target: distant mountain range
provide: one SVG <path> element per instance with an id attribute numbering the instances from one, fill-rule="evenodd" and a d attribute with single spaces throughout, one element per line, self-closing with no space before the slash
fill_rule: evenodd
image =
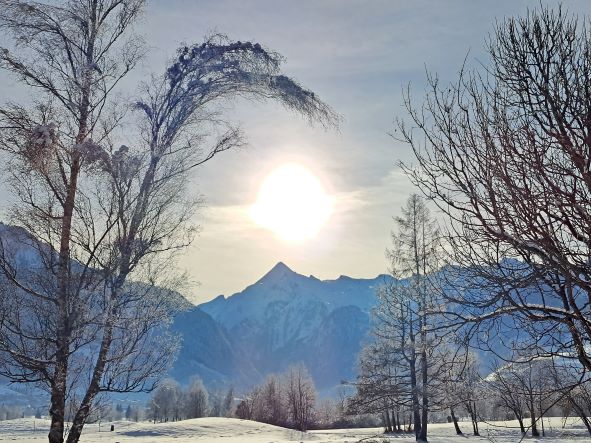
<path id="1" fill-rule="evenodd" d="M 221 296 L 181 314 L 176 320 L 173 329 L 184 337 L 180 353 L 170 375 L 182 383 L 197 374 L 210 386 L 232 385 L 243 388 L 259 382 L 268 374 L 281 372 L 293 364 L 303 362 L 309 370 L 319 390 L 328 394 L 344 380 L 354 380 L 356 373 L 357 356 L 367 336 L 370 320 L 370 310 L 376 304 L 376 289 L 392 277 L 380 275 L 373 279 L 358 279 L 342 276 L 335 280 L 320 280 L 313 276 L 304 276 L 293 271 L 280 261 L 257 282 L 240 292 L 228 297 Z"/>
<path id="2" fill-rule="evenodd" d="M 342 276 L 334 280 L 321 280 L 315 277 L 298 274 L 280 261 L 259 280 L 242 291 L 228 297 L 220 296 L 198 306 L 193 306 L 176 293 L 175 294 L 188 308 L 177 316 L 171 328 L 183 338 L 179 354 L 168 375 L 186 385 L 193 376 L 200 376 L 207 386 L 214 389 L 232 386 L 241 391 L 264 380 L 267 375 L 284 371 L 291 365 L 303 362 L 307 367 L 322 395 L 334 395 L 342 380 L 354 380 L 357 373 L 357 361 L 360 350 L 369 338 L 370 312 L 377 302 L 377 288 L 392 281 L 392 276 L 380 275 L 372 279 L 358 279 Z M 34 240 L 24 229 L 0 223 L 0 236 L 6 249 L 23 269 L 41 266 L 39 253 L 32 245 Z M 518 340 L 513 327 L 501 325 L 501 330 L 496 330 L 492 339 L 501 350 L 501 341 Z M 0 381 L 0 405 L 15 395 Z M 539 298 L 539 288 L 532 288 L 530 297 Z M 491 355 L 481 354 L 482 363 L 490 363 Z M 28 394 L 22 393 L 19 403 L 26 403 Z"/>
<path id="3" fill-rule="evenodd" d="M 221 296 L 184 312 L 174 322 L 173 329 L 183 337 L 180 353 L 169 375 L 186 384 L 192 375 L 199 375 L 209 387 L 232 385 L 237 388 L 244 389 L 262 381 L 269 374 L 282 372 L 291 365 L 303 362 L 307 367 L 322 395 L 333 396 L 343 380 L 354 381 L 356 377 L 358 356 L 364 344 L 369 340 L 370 312 L 377 302 L 377 291 L 380 286 L 394 282 L 392 276 L 380 275 L 372 279 L 358 279 L 342 276 L 334 280 L 320 280 L 313 276 L 306 276 L 296 273 L 280 261 L 258 281 L 230 297 Z M 519 325 L 508 318 L 495 325 L 494 331 L 482 330 L 480 338 L 485 338 L 498 355 L 509 356 L 512 341 L 521 341 Z M 484 372 L 494 367 L 496 356 L 490 352 L 477 351 Z M 540 299 L 540 286 L 521 291 L 521 295 L 535 303 Z M 451 274 L 462 280 L 462 269 Z M 524 266 L 517 262 L 507 261 L 507 266 Z"/>
<path id="4" fill-rule="evenodd" d="M 228 297 L 221 296 L 195 307 L 186 302 L 187 309 L 178 315 L 173 324 L 173 330 L 182 336 L 182 345 L 177 359 L 169 374 L 183 384 L 188 383 L 192 376 L 200 376 L 210 388 L 233 386 L 238 389 L 244 389 L 262 381 L 268 374 L 282 372 L 291 365 L 302 362 L 307 366 L 319 389 L 328 392 L 342 381 L 355 379 L 357 356 L 369 331 L 369 314 L 376 301 L 375 289 L 391 277 L 382 275 L 372 279 L 355 279 L 343 276 L 335 280 L 320 280 L 315 277 L 298 274 L 280 262 L 258 281 L 240 292 Z M 0 235 L 5 249 L 23 270 L 38 268 L 43 265 L 33 238 L 22 228 L 0 223 Z M 6 404 L 10 397 L 16 398 L 5 380 L 0 380 L 0 404 Z M 27 395 L 16 403 L 27 403 Z"/>

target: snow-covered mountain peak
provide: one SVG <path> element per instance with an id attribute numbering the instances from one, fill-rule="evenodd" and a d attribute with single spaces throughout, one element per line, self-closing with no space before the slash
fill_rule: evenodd
<path id="1" fill-rule="evenodd" d="M 284 263 L 280 260 L 276 265 L 261 278 L 257 283 L 266 283 L 275 284 L 295 276 L 301 275 L 295 272 L 291 269 Z"/>
<path id="2" fill-rule="evenodd" d="M 201 304 L 200 308 L 229 330 L 247 324 L 252 328 L 268 329 L 270 323 L 289 321 L 289 325 L 295 325 L 293 318 L 302 316 L 306 313 L 310 315 L 310 320 L 314 318 L 318 320 L 343 306 L 355 306 L 367 314 L 375 302 L 375 291 L 383 281 L 375 279 L 359 279 L 343 276 L 336 280 L 321 280 L 312 276 L 308 277 L 294 271 L 282 262 L 279 262 L 259 280 L 242 291 L 224 299 L 219 297 L 212 301 Z M 309 332 L 307 327 L 305 332 Z"/>

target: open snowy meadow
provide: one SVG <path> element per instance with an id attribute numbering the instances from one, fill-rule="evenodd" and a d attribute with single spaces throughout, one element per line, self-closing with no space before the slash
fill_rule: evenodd
<path id="1" fill-rule="evenodd" d="M 117 442 L 124 443 L 130 442 L 145 443 L 213 442 L 236 443 L 328 442 L 352 443 L 356 442 L 375 443 L 414 441 L 414 435 L 384 435 L 381 428 L 322 430 L 311 431 L 305 433 L 251 421 L 228 418 L 201 418 L 171 423 L 143 423 L 115 422 L 115 430 L 111 433 L 110 428 L 111 423 L 95 424 L 87 425 L 80 441 L 86 443 L 113 443 Z M 464 436 L 455 436 L 452 424 L 432 424 L 429 428 L 429 441 L 435 443 L 484 442 L 506 443 L 521 441 L 516 422 L 494 422 L 487 424 L 481 424 L 481 437 L 475 437 L 468 434 Z M 0 422 L 0 441 L 23 442 L 39 442 L 46 441 L 49 421 L 27 418 Z M 591 442 L 591 439 L 579 420 L 574 418 L 564 421 L 559 418 L 551 418 L 544 421 L 546 437 L 535 438 L 527 437 L 522 441 L 531 442 Z M 469 429 L 470 423 L 460 423 L 466 433 Z"/>

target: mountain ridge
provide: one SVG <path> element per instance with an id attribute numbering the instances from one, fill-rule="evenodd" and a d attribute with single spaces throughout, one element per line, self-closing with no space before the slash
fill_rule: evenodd
<path id="1" fill-rule="evenodd" d="M 321 280 L 314 276 L 306 276 L 298 273 L 280 261 L 254 283 L 243 290 L 226 297 L 222 295 L 199 305 L 186 314 L 173 326 L 186 337 L 188 333 L 192 337 L 183 343 L 179 357 L 171 374 L 183 381 L 193 375 L 200 375 L 207 384 L 233 384 L 240 387 L 259 382 L 268 374 L 281 372 L 291 365 L 301 362 L 305 363 L 320 390 L 331 390 L 342 380 L 350 380 L 355 377 L 357 356 L 369 330 L 371 308 L 375 305 L 377 287 L 392 278 L 381 274 L 374 278 L 359 279 L 343 276 L 336 279 Z M 208 335 L 207 328 L 216 329 L 215 338 L 210 339 L 219 345 L 226 342 L 219 351 L 229 357 L 224 364 L 216 363 L 212 369 L 200 355 L 204 350 L 197 352 L 194 337 L 201 336 L 204 340 Z M 195 368 L 196 374 L 185 373 L 181 368 Z M 209 371 L 216 368 L 215 378 Z M 243 368 L 250 368 L 245 375 Z M 212 320 L 205 320 L 204 314 Z"/>

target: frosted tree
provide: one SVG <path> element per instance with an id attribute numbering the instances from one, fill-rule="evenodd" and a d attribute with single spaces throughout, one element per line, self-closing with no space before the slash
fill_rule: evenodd
<path id="1" fill-rule="evenodd" d="M 243 419 L 260 421 L 260 419 L 263 415 L 263 403 L 262 390 L 260 386 L 255 386 L 250 392 L 243 396 L 236 409 L 236 417 Z"/>
<path id="2" fill-rule="evenodd" d="M 300 364 L 289 368 L 281 376 L 269 375 L 263 384 L 253 387 L 238 404 L 236 410 L 236 416 L 239 418 L 259 421 L 275 425 L 292 427 L 301 431 L 306 431 L 315 420 L 316 404 L 317 393 L 313 381 L 304 365 Z"/>
<path id="3" fill-rule="evenodd" d="M 557 387 L 563 395 L 562 401 L 575 412 L 585 426 L 591 436 L 591 420 L 589 417 L 589 411 L 591 411 L 591 381 L 587 374 L 581 375 L 579 370 L 573 371 L 573 368 L 565 368 L 560 365 L 556 365 L 552 371 L 552 376 L 549 381 Z"/>
<path id="4" fill-rule="evenodd" d="M 226 393 L 222 405 L 222 416 L 229 417 L 233 416 L 234 404 L 234 388 L 230 387 Z"/>
<path id="5" fill-rule="evenodd" d="M 455 359 L 451 362 L 452 376 L 450 381 L 453 385 L 452 390 L 456 393 L 455 397 L 464 408 L 470 418 L 474 437 L 480 435 L 478 423 L 480 415 L 479 410 L 483 397 L 482 380 L 480 372 L 480 367 L 477 354 L 473 352 L 468 352 L 463 355 L 455 355 Z"/>
<path id="6" fill-rule="evenodd" d="M 183 403 L 183 394 L 180 385 L 174 379 L 164 379 L 155 390 L 148 404 L 150 415 L 153 421 L 168 422 L 169 420 L 174 421 L 180 419 L 180 409 Z"/>
<path id="7" fill-rule="evenodd" d="M 30 241 L 42 257 L 43 267 L 51 275 L 41 284 L 20 278 L 25 271 L 17 268 L 5 250 L 1 257 L 4 276 L 13 284 L 8 292 L 17 291 L 22 309 L 18 308 L 1 329 L 0 347 L 5 357 L 2 372 L 12 380 L 42 382 L 50 390 L 52 420 L 49 439 L 52 443 L 62 442 L 64 437 L 64 416 L 72 354 L 89 336 L 80 332 L 83 316 L 76 312 L 86 290 L 93 282 L 89 265 L 90 257 L 77 257 L 74 252 L 73 227 L 78 194 L 78 186 L 84 166 L 82 151 L 107 134 L 100 134 L 107 113 L 117 122 L 117 113 L 108 112 L 110 93 L 135 65 L 141 56 L 141 43 L 127 31 L 140 12 L 143 2 L 110 0 L 48 5 L 35 2 L 3 0 L 0 5 L 0 26 L 16 43 L 14 50 L 4 48 L 0 52 L 0 66 L 12 73 L 34 93 L 33 107 L 28 108 L 14 104 L 5 105 L 0 110 L 0 146 L 12 155 L 8 173 L 20 202 L 14 208 L 12 221 L 25 227 L 35 239 Z M 43 326 L 41 330 L 19 320 L 27 317 Z M 79 260 L 80 266 L 73 265 L 71 260 Z"/>
<path id="8" fill-rule="evenodd" d="M 313 381 L 304 365 L 297 365 L 288 369 L 285 376 L 285 392 L 289 413 L 290 419 L 295 428 L 301 431 L 306 431 L 314 420 L 316 396 L 316 390 Z"/>
<path id="9" fill-rule="evenodd" d="M 289 414 L 286 393 L 286 385 L 276 376 L 272 374 L 266 378 L 263 384 L 255 386 L 238 405 L 236 409 L 236 416 L 240 418 L 254 420 L 278 426 L 289 426 Z"/>
<path id="10" fill-rule="evenodd" d="M 437 228 L 423 199 L 415 194 L 410 196 L 402 210 L 402 215 L 395 218 L 397 229 L 392 235 L 393 248 L 387 252 L 391 260 L 392 274 L 395 279 L 407 278 L 407 284 L 396 281 L 384 287 L 378 294 L 378 305 L 374 312 L 374 321 L 373 334 L 380 339 L 388 342 L 388 346 L 382 348 L 395 355 L 386 361 L 396 362 L 398 374 L 404 374 L 410 398 L 416 440 L 426 441 L 429 403 L 433 396 L 429 381 L 438 370 L 438 362 L 436 351 L 439 339 L 433 327 L 437 320 L 440 308 L 440 291 L 437 280 L 436 272 L 440 266 L 441 246 Z"/>
<path id="11" fill-rule="evenodd" d="M 281 385 L 279 378 L 274 375 L 269 375 L 262 386 L 262 399 L 263 403 L 262 412 L 263 416 L 261 421 L 272 424 L 282 426 L 287 425 L 287 417 L 288 413 L 286 404 L 287 400 L 285 392 L 285 387 Z"/>
<path id="12" fill-rule="evenodd" d="M 201 379 L 196 378 L 191 381 L 184 396 L 185 403 L 184 414 L 182 414 L 188 418 L 198 418 L 207 416 L 209 407 L 209 395 Z"/>
<path id="13" fill-rule="evenodd" d="M 437 332 L 441 306 L 441 291 L 437 275 L 440 264 L 441 246 L 437 228 L 422 198 L 415 194 L 410 196 L 402 210 L 401 216 L 395 218 L 397 229 L 392 235 L 393 248 L 388 251 L 393 279 L 378 290 L 378 303 L 372 314 L 373 320 L 371 329 L 373 340 L 365 347 L 360 359 L 360 374 L 356 382 L 357 393 L 352 404 L 360 412 L 380 412 L 384 417 L 386 428 L 392 430 L 401 430 L 401 416 L 410 410 L 412 426 L 417 440 L 426 440 L 428 414 L 438 386 L 433 380 L 437 378 L 443 366 L 439 348 L 441 338 Z"/>
<path id="14" fill-rule="evenodd" d="M 555 405 L 563 399 L 568 399 L 571 393 L 579 386 L 583 386 L 582 381 L 586 378 L 580 370 L 574 371 L 570 361 L 560 359 L 556 361 L 549 358 L 541 358 L 533 356 L 522 356 L 520 360 L 513 361 L 501 365 L 497 364 L 493 372 L 486 377 L 484 385 L 489 389 L 490 398 L 513 413 L 518 421 L 523 436 L 530 430 L 533 437 L 540 436 L 540 424 L 542 435 L 544 434 L 543 416 Z M 530 417 L 530 426 L 525 426 L 525 417 Z"/>
<path id="15" fill-rule="evenodd" d="M 233 412 L 234 395 L 234 391 L 231 386 L 224 395 L 223 391 L 219 390 L 215 390 L 209 393 L 209 400 L 210 408 L 209 415 L 216 417 L 225 417 L 232 416 Z"/>
<path id="16" fill-rule="evenodd" d="M 174 337 L 158 336 L 183 302 L 171 289 L 178 289 L 179 279 L 169 278 L 176 254 L 191 242 L 195 229 L 191 219 L 197 204 L 186 190 L 190 170 L 217 155 L 245 143 L 240 128 L 224 120 L 221 105 L 238 97 L 257 100 L 272 99 L 316 123 L 329 127 L 337 123 L 337 116 L 318 97 L 281 72 L 282 57 L 253 42 L 233 42 L 218 34 L 202 43 L 181 49 L 164 73 L 143 85 L 142 92 L 132 103 L 121 102 L 113 95 L 123 77 L 136 65 L 143 52 L 141 40 L 130 31 L 144 4 L 141 0 L 94 0 L 48 4 L 11 0 L 1 0 L 0 26 L 15 42 L 14 48 L 0 50 L 0 66 L 14 74 L 35 95 L 32 107 L 10 104 L 0 107 L 0 147 L 9 154 L 8 176 L 18 199 L 11 212 L 11 222 L 26 229 L 3 236 L 0 251 L 0 267 L 4 281 L 1 297 L 3 315 L 0 330 L 0 372 L 11 380 L 39 384 L 49 391 L 51 400 L 49 441 L 63 443 L 66 398 L 73 392 L 80 399 L 67 440 L 77 442 L 98 395 L 105 392 L 149 391 L 174 356 Z M 33 265 L 22 257 L 39 256 Z"/>
<path id="17" fill-rule="evenodd" d="M 399 348 L 393 345 L 390 334 L 387 338 L 379 335 L 385 329 L 380 329 L 380 333 L 373 331 L 376 336 L 372 342 L 363 348 L 359 361 L 359 372 L 355 385 L 356 391 L 355 396 L 351 398 L 347 406 L 349 413 L 376 413 L 382 415 L 385 428 L 387 432 L 398 432 L 402 430 L 404 418 L 410 411 L 412 415 L 412 399 L 408 365 L 401 357 Z"/>
<path id="18" fill-rule="evenodd" d="M 445 346 L 439 376 L 436 381 L 438 386 L 437 393 L 438 398 L 437 402 L 442 410 L 448 409 L 457 435 L 463 435 L 458 422 L 458 411 L 465 410 L 471 420 L 474 435 L 479 435 L 478 423 L 479 415 L 478 408 L 482 395 L 480 371 L 477 354 L 471 352 L 467 352 L 463 349 L 455 349 L 450 346 Z"/>

